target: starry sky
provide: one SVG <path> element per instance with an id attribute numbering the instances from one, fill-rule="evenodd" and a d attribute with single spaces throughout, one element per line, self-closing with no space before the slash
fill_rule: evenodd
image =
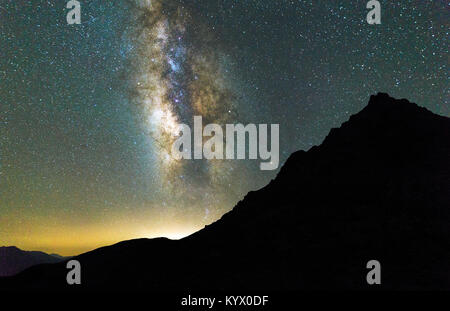
<path id="1" fill-rule="evenodd" d="M 381 26 L 366 23 L 367 1 L 233 0 L 121 0 L 115 1 L 81 0 L 81 25 L 66 25 L 66 1 L 34 1 L 0 0 L 0 245 L 15 245 L 24 249 L 72 255 L 126 239 L 165 236 L 171 238 L 181 238 L 216 220 L 233 207 L 248 191 L 259 189 L 276 176 L 277 171 L 261 171 L 256 160 L 172 160 L 168 151 L 174 139 L 173 131 L 179 123 L 192 124 L 193 115 L 201 115 L 206 123 L 280 124 L 280 166 L 292 152 L 320 144 L 330 129 L 338 126 L 366 105 L 371 94 L 384 91 L 395 97 L 406 98 L 442 115 L 450 116 L 449 97 L 448 44 L 450 3 L 442 0 L 423 0 L 381 1 Z"/>

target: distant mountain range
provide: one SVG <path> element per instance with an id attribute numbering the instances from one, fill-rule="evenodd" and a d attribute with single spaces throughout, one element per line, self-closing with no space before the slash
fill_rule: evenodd
<path id="1" fill-rule="evenodd" d="M 16 274 L 30 267 L 38 264 L 49 263 L 56 263 L 61 261 L 65 259 L 65 258 L 56 254 L 47 254 L 43 252 L 35 251 L 25 251 L 13 246 L 8 247 L 0 247 L 0 276 L 11 276 Z"/>
<path id="2" fill-rule="evenodd" d="M 397 290 L 436 289 L 450 289 L 450 119 L 433 113 L 406 100 L 397 100 L 382 93 L 371 97 L 368 105 L 337 129 L 332 129 L 321 145 L 292 154 L 275 179 L 262 189 L 250 193 L 218 221 L 198 232 L 179 241 L 164 239 L 145 239 L 126 241 L 76 256 L 82 267 L 82 284 L 73 286 L 66 285 L 67 270 L 64 263 L 31 267 L 13 278 L 0 278 L 0 288 L 7 289 L 39 288 L 44 289 L 178 291 L 207 290 L 300 290 L 393 289 Z M 374 259 L 381 263 L 381 285 L 367 285 L 367 262 Z"/>

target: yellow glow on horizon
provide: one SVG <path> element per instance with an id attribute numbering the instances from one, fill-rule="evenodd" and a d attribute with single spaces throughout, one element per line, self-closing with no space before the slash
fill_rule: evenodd
<path id="1" fill-rule="evenodd" d="M 0 246 L 15 246 L 23 250 L 32 251 L 42 251 L 48 253 L 55 253 L 64 256 L 74 256 L 97 248 L 114 244 L 126 240 L 145 238 L 151 239 L 161 237 L 166 237 L 170 239 L 177 240 L 181 239 L 203 228 L 204 224 L 202 222 L 198 223 L 192 218 L 188 219 L 181 219 L 181 217 L 162 217 L 158 219 L 146 213 L 140 217 L 125 219 L 121 217 L 113 217 L 98 223 L 92 223 L 84 225 L 67 223 L 61 224 L 53 224 L 47 219 L 35 219 L 35 221 L 28 219 L 20 227 L 16 227 L 12 230 L 5 231 L 0 237 Z"/>
<path id="2" fill-rule="evenodd" d="M 202 228 L 190 227 L 179 227 L 177 228 L 173 228 L 165 230 L 164 229 L 159 231 L 158 233 L 154 232 L 143 232 L 142 237 L 143 238 L 150 238 L 165 237 L 169 239 L 176 240 L 178 240 L 190 235 L 201 229 Z"/>

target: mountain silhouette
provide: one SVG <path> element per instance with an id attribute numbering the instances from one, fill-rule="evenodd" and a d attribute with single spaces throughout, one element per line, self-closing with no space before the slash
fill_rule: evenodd
<path id="1" fill-rule="evenodd" d="M 30 267 L 38 264 L 49 263 L 54 263 L 59 262 L 65 259 L 65 258 L 55 254 L 50 255 L 43 252 L 35 251 L 24 251 L 14 246 L 7 247 L 0 247 L 0 276 L 11 276 L 16 274 Z"/>
<path id="2" fill-rule="evenodd" d="M 163 291 L 214 290 L 338 290 L 349 289 L 386 290 L 450 289 L 450 169 L 450 120 L 406 100 L 397 100 L 381 93 L 371 97 L 368 105 L 336 129 L 332 129 L 321 145 L 312 147 L 309 151 L 298 151 L 291 155 L 275 179 L 262 189 L 248 193 L 233 209 L 216 222 L 186 238 L 176 241 L 161 238 L 132 240 L 101 248 L 75 257 L 81 264 L 82 285 L 67 286 L 65 262 L 32 267 L 14 277 L 0 279 L 0 289 L 37 288 L 41 289 L 92 290 L 101 289 Z M 381 285 L 368 285 L 366 279 L 369 270 L 366 265 L 372 259 L 381 263 Z"/>

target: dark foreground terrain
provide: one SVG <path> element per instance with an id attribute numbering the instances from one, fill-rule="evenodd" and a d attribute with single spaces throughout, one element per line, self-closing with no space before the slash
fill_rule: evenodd
<path id="1" fill-rule="evenodd" d="M 320 146 L 292 154 L 276 178 L 263 189 L 250 193 L 219 221 L 188 237 L 178 241 L 163 239 L 146 239 L 126 241 L 77 256 L 82 266 L 82 285 L 69 287 L 66 282 L 65 262 L 35 266 L 14 277 L 0 279 L 0 289 L 25 289 L 92 290 L 106 289 L 159 291 L 220 290 L 301 290 L 330 289 L 334 290 L 357 289 L 450 289 L 450 119 L 437 115 L 406 100 L 395 100 L 384 93 L 371 97 L 369 104 L 338 129 L 333 129 Z M 381 263 L 382 285 L 369 286 L 366 281 L 367 261 L 375 259 Z"/>

